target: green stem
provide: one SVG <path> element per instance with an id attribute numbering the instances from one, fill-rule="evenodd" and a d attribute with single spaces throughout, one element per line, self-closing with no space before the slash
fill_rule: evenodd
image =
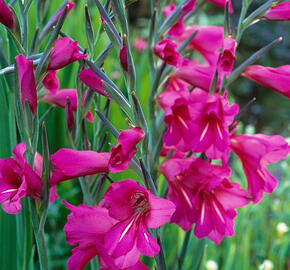
<path id="1" fill-rule="evenodd" d="M 31 217 L 32 225 L 34 233 L 36 243 L 37 247 L 39 261 L 40 267 L 41 270 L 49 270 L 48 264 L 48 260 L 46 246 L 45 240 L 44 229 L 43 228 L 39 230 L 39 218 L 36 209 L 36 207 L 34 199 L 29 199 L 29 206 Z"/>
<path id="2" fill-rule="evenodd" d="M 179 270 L 182 270 L 183 268 L 184 261 L 186 257 L 187 248 L 190 240 L 190 238 L 192 234 L 192 230 L 191 229 L 187 232 L 186 233 L 184 237 L 182 248 L 178 259 L 178 264 Z"/>

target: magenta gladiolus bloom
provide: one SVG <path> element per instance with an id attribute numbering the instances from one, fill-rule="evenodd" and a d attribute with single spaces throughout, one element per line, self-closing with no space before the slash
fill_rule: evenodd
<path id="1" fill-rule="evenodd" d="M 53 185 L 66 180 L 73 179 L 78 177 L 100 173 L 108 172 L 108 164 L 111 153 L 100 153 L 93 151 L 79 151 L 71 149 L 59 149 L 55 154 L 51 155 L 51 161 L 53 165 L 54 172 L 49 182 Z"/>
<path id="2" fill-rule="evenodd" d="M 176 69 L 172 76 L 178 79 L 180 79 L 184 81 L 189 84 L 202 89 L 206 91 L 209 91 L 211 83 L 215 73 L 216 67 L 211 65 L 212 66 L 203 66 L 199 65 L 195 62 L 194 61 L 186 60 L 182 66 L 180 68 Z M 219 88 L 221 81 L 220 75 L 218 78 L 217 88 Z"/>
<path id="3" fill-rule="evenodd" d="M 248 192 L 254 203 L 258 203 L 263 198 L 263 192 L 268 193 L 272 193 L 277 186 L 278 182 L 265 166 L 266 165 L 274 163 L 287 157 L 290 151 L 290 147 L 283 137 L 278 135 L 270 136 L 262 134 L 257 134 L 253 135 L 235 135 L 231 137 L 231 148 L 240 159 L 242 163 L 245 174 L 247 178 L 248 186 Z"/>
<path id="4" fill-rule="evenodd" d="M 161 170 L 168 182 L 169 186 L 168 198 L 176 204 L 176 210 L 172 217 L 171 221 L 179 225 L 185 230 L 189 230 L 192 224 L 195 222 L 194 235 L 199 238 L 207 237 L 218 245 L 224 236 L 232 236 L 234 233 L 234 224 L 233 220 L 237 214 L 235 209 L 247 205 L 250 201 L 245 190 L 240 189 L 239 183 L 233 183 L 228 180 L 231 172 L 230 168 L 212 164 L 200 159 L 185 160 L 183 159 L 172 159 L 164 162 L 161 166 Z"/>
<path id="5" fill-rule="evenodd" d="M 35 116 L 37 109 L 37 93 L 34 74 L 33 69 L 33 61 L 31 61 L 27 59 L 22 55 L 18 55 L 15 59 L 16 64 L 17 68 L 19 84 L 21 102 L 24 107 L 25 100 L 29 104 L 32 114 Z"/>
<path id="6" fill-rule="evenodd" d="M 231 5 L 231 0 L 205 0 L 205 1 L 210 2 L 214 4 L 223 8 L 227 7 L 226 6 L 226 2 L 228 1 L 229 3 L 229 12 L 232 13 L 233 13 L 232 4 Z"/>
<path id="7" fill-rule="evenodd" d="M 136 154 L 137 150 L 136 145 L 144 138 L 144 134 L 141 128 L 140 127 L 136 127 L 131 129 L 125 130 L 121 130 L 121 132 L 117 140 L 118 140 L 118 144 L 116 146 L 112 147 L 111 154 L 112 152 L 109 162 L 109 171 L 113 173 L 119 172 L 125 170 L 128 166 L 133 156 Z"/>
<path id="8" fill-rule="evenodd" d="M 183 41 L 191 34 L 198 30 L 198 32 L 189 44 L 190 48 L 194 49 L 204 57 L 209 64 L 215 66 L 217 62 L 219 55 L 219 51 L 223 45 L 223 35 L 224 29 L 220 26 L 195 26 L 187 29 L 179 40 L 179 41 Z"/>
<path id="9" fill-rule="evenodd" d="M 79 245 L 72 250 L 72 255 L 69 260 L 67 265 L 69 270 L 80 270 L 84 268 L 92 258 L 105 252 L 103 245 L 104 240 L 104 236 L 113 226 L 117 221 L 108 215 L 108 210 L 104 208 L 98 206 L 94 206 L 90 207 L 85 205 L 80 205 L 76 207 L 65 202 L 65 207 L 73 212 L 67 217 L 68 220 L 64 228 L 66 235 L 66 240 L 70 245 L 74 246 Z"/>
<path id="10" fill-rule="evenodd" d="M 192 150 L 194 152 L 205 152 L 208 158 L 213 159 L 217 159 L 221 157 L 223 153 L 227 151 L 230 147 L 229 128 L 233 121 L 235 116 L 238 112 L 239 108 L 236 104 L 230 106 L 227 98 L 221 96 L 217 94 L 207 95 L 207 99 L 203 101 L 203 106 L 196 110 L 194 116 L 192 120 L 197 124 L 197 128 L 194 132 L 194 138 L 192 138 L 193 147 Z M 199 89 L 195 89 L 192 93 L 193 99 L 198 99 L 202 96 L 204 96 L 204 91 Z"/>
<path id="11" fill-rule="evenodd" d="M 55 43 L 53 48 L 51 52 L 50 59 L 48 66 L 48 70 L 57 70 L 63 68 L 63 67 L 83 58 L 87 57 L 87 54 L 83 54 L 79 53 L 78 42 L 76 41 L 73 42 L 70 38 L 66 37 L 62 37 L 64 38 L 59 38 Z"/>
<path id="12" fill-rule="evenodd" d="M 167 90 L 159 94 L 158 101 L 162 109 L 165 111 L 164 120 L 167 126 L 167 130 L 163 137 L 164 143 L 168 146 L 175 146 L 179 150 L 186 152 L 192 149 L 192 142 L 193 134 L 197 128 L 197 127 L 193 120 L 194 104 L 190 92 L 186 90 L 176 91 L 173 90 L 169 91 Z"/>
<path id="13" fill-rule="evenodd" d="M 58 79 L 56 75 L 57 75 L 58 70 L 54 70 L 54 71 L 49 72 L 44 79 L 42 83 L 43 83 L 44 87 L 49 90 L 52 94 L 55 94 L 59 88 L 59 83 Z"/>
<path id="14" fill-rule="evenodd" d="M 182 59 L 183 61 L 182 55 L 178 52 L 177 51 L 177 46 L 173 41 L 168 39 L 165 39 L 160 41 L 154 45 L 154 53 L 167 64 L 170 65 L 177 67 L 179 67 L 182 63 Z"/>
<path id="15" fill-rule="evenodd" d="M 24 142 L 16 145 L 13 151 L 15 158 L 11 157 L 7 159 L 0 159 L 0 202 L 2 203 L 2 207 L 4 211 L 10 214 L 17 214 L 21 208 L 20 199 L 27 196 L 35 198 L 39 198 L 41 194 L 42 182 L 40 177 L 37 172 L 32 169 L 25 159 L 24 154 L 26 150 L 26 146 Z"/>
<path id="16" fill-rule="evenodd" d="M 223 44 L 222 52 L 219 57 L 217 67 L 218 67 L 218 71 L 228 77 L 232 71 L 234 63 L 234 62 L 236 59 L 235 52 L 237 44 L 235 40 L 230 36 L 228 36 L 228 37 L 224 39 Z"/>
<path id="17" fill-rule="evenodd" d="M 176 38 L 178 38 L 182 35 L 185 29 L 185 27 L 183 21 L 183 17 L 182 17 L 169 29 L 168 34 L 170 37 L 178 39 Z M 173 12 L 176 7 L 176 5 L 174 4 L 170 4 L 166 6 L 165 6 L 162 12 L 165 18 L 166 18 Z"/>
<path id="18" fill-rule="evenodd" d="M 281 3 L 280 3 L 271 7 L 262 17 L 262 19 L 277 21 L 285 21 L 285 20 L 289 21 L 290 19 L 290 1 L 286 1 Z"/>
<path id="19" fill-rule="evenodd" d="M 41 100 L 44 102 L 54 105 L 59 106 L 57 107 L 65 108 L 67 98 L 68 99 L 69 99 L 71 103 L 72 109 L 75 112 L 77 109 L 77 93 L 76 89 L 63 89 L 54 93 L 49 91 Z"/>
<path id="20" fill-rule="evenodd" d="M 107 98 L 111 99 L 105 89 L 102 81 L 91 69 L 87 68 L 88 69 L 83 69 L 79 74 L 78 76 L 83 82 L 86 85 L 91 89 L 96 92 L 106 97 Z"/>
<path id="21" fill-rule="evenodd" d="M 111 184 L 104 196 L 104 199 L 102 203 L 108 207 L 110 216 L 119 221 L 105 234 L 105 248 L 108 254 L 114 258 L 117 266 L 121 269 L 134 265 L 137 263 L 141 254 L 152 257 L 159 252 L 160 248 L 155 239 L 148 233 L 147 228 L 158 228 L 169 220 L 175 210 L 175 207 L 173 203 L 165 199 L 161 198 L 155 196 L 132 180 L 125 180 L 120 182 Z"/>
<path id="22" fill-rule="evenodd" d="M 7 27 L 11 29 L 13 29 L 14 25 L 14 17 L 12 13 L 3 0 L 0 0 L 0 23 L 1 23 Z"/>
<path id="23" fill-rule="evenodd" d="M 243 76 L 256 82 L 268 88 L 272 89 L 289 98 L 290 98 L 290 65 L 284 65 L 276 68 L 270 67 L 266 67 L 258 65 L 252 65 L 254 66 L 249 66 L 242 74 Z"/>

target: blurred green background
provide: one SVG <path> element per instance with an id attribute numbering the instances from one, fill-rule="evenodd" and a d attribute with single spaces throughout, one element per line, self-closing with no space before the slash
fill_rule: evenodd
<path id="1" fill-rule="evenodd" d="M 215 261 L 219 269 L 228 270 L 256 270 L 266 260 L 271 260 L 274 269 L 284 270 L 290 268 L 290 257 L 289 232 L 282 232 L 279 223 L 283 222 L 290 226 L 290 158 L 270 167 L 271 171 L 279 181 L 279 185 L 273 194 L 264 196 L 263 201 L 257 205 L 249 205 L 238 211 L 235 228 L 236 235 L 229 239 L 224 239 L 220 245 L 216 245 L 207 240 L 197 240 L 192 236 L 190 240 L 183 269 L 187 270 L 196 269 L 214 269 L 209 260 Z M 241 132 L 252 133 L 279 134 L 289 138 L 290 125 L 289 121 L 290 111 L 288 99 L 274 91 L 265 88 L 244 78 L 239 78 L 228 90 L 231 98 L 242 107 L 255 96 L 257 100 L 243 117 L 240 126 Z M 284 38 L 283 42 L 270 51 L 267 55 L 260 59 L 257 64 L 274 67 L 290 63 L 290 22 L 271 22 L 263 21 L 252 26 L 245 33 L 237 52 L 237 60 L 235 66 L 242 62 L 256 51 L 279 36 Z M 46 228 L 46 235 L 51 269 L 66 269 L 66 263 L 71 253 L 71 247 L 66 243 L 63 228 L 66 222 L 67 211 L 61 201 L 63 199 L 75 205 L 83 202 L 78 182 L 74 180 L 59 184 L 57 190 L 61 198 L 50 206 Z M 16 258 L 22 252 L 17 247 L 16 239 L 17 235 L 15 216 L 9 216 L 0 209 L 0 269 L 16 269 Z M 84 3 L 88 3 L 95 34 L 100 26 L 100 18 L 94 1 L 81 1 L 76 1 L 76 6 L 66 20 L 63 31 L 74 39 L 84 48 L 88 47 L 85 33 L 84 16 Z M 64 110 L 56 107 L 48 117 L 46 122 L 51 153 L 62 147 L 70 147 L 66 138 Z M 129 10 L 131 38 L 132 44 L 136 37 L 147 38 L 149 21 L 149 0 L 140 0 L 131 4 Z M 184 232 L 174 224 L 167 225 L 162 229 L 164 246 L 168 269 L 177 269 L 177 257 L 181 249 L 184 236 Z M 148 114 L 148 98 L 150 87 L 149 73 L 146 52 L 140 53 L 133 51 L 137 75 L 137 93 L 141 101 L 145 114 Z M 194 19 L 192 23 L 223 25 L 223 9 L 207 3 Z M 125 95 L 126 93 L 124 77 L 119 63 L 118 52 L 114 49 L 104 65 L 106 72 L 116 83 Z M 4 106 L 0 106 L 0 146 L 1 158 L 9 157 L 14 146 L 9 139 L 9 130 L 7 130 L 7 112 Z M 75 84 L 78 64 L 76 63 L 63 69 L 58 73 L 61 89 L 68 88 L 75 88 Z M 110 120 L 118 129 L 128 127 L 118 107 L 112 104 Z M 234 157 L 232 180 L 241 182 L 244 187 L 246 180 L 239 160 Z M 32 39 L 36 24 L 35 3 L 33 3 L 29 15 L 29 27 Z M 231 17 L 232 25 L 236 25 L 242 1 L 232 0 L 235 12 Z M 103 34 L 95 49 L 95 57 L 109 43 L 108 38 Z M 110 176 L 117 180 L 129 178 L 138 179 L 134 173 L 127 171 Z M 50 0 L 48 19 L 60 5 L 62 1 Z M 1 48 L 6 51 L 4 29 L 0 25 Z M 49 105 L 40 103 L 39 108 L 40 115 L 48 109 Z M 260 5 L 263 1 L 254 1 L 251 10 Z M 87 123 L 90 138 L 92 139 L 91 124 Z M 152 259 L 143 258 L 148 265 L 152 265 Z M 109 140 L 115 144 L 115 139 L 110 136 Z M 9 62 L 13 64 L 13 56 Z M 202 252 L 203 256 L 199 257 Z"/>

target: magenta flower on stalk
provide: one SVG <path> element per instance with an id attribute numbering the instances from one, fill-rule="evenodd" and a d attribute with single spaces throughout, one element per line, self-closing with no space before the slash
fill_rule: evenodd
<path id="1" fill-rule="evenodd" d="M 290 65 L 284 65 L 276 68 L 270 67 L 266 67 L 258 65 L 252 65 L 243 71 L 242 76 L 243 76 L 260 84 L 268 88 L 272 89 L 285 96 L 289 98 L 290 98 Z"/>
<path id="2" fill-rule="evenodd" d="M 112 147 L 110 160 L 109 161 L 108 168 L 109 166 L 109 171 L 113 173 L 119 172 L 125 170 L 128 166 L 133 156 L 136 154 L 137 150 L 136 145 L 144 138 L 144 134 L 141 128 L 140 127 L 136 127 L 131 129 L 125 130 L 121 130 L 121 132 L 117 139 L 118 143 L 116 146 Z"/>
<path id="3" fill-rule="evenodd" d="M 165 111 L 164 120 L 167 126 L 167 130 L 163 137 L 164 143 L 168 146 L 175 146 L 179 150 L 186 152 L 192 149 L 192 140 L 193 134 L 197 127 L 193 120 L 194 104 L 190 93 L 187 89 L 179 91 L 169 90 L 160 93 L 157 99 L 161 107 Z"/>
<path id="4" fill-rule="evenodd" d="M 219 51 L 223 45 L 223 36 L 224 28 L 220 26 L 195 26 L 186 29 L 183 35 L 179 38 L 179 42 L 183 42 L 190 35 L 196 31 L 199 31 L 196 35 L 192 40 L 189 45 L 189 47 L 201 54 L 205 58 L 209 65 L 215 66 L 217 62 L 219 55 Z"/>
<path id="5" fill-rule="evenodd" d="M 138 261 L 141 254 L 152 257 L 159 252 L 160 248 L 156 241 L 147 230 L 147 228 L 151 229 L 160 227 L 170 219 L 175 209 L 175 205 L 171 202 L 165 199 L 161 198 L 155 196 L 132 180 L 128 179 L 120 182 L 111 184 L 104 196 L 102 204 L 109 209 L 109 215 L 118 221 L 105 235 L 104 244 L 106 250 L 109 255 L 115 258 L 115 262 L 119 269 L 135 265 Z"/>
<path id="6" fill-rule="evenodd" d="M 25 100 L 29 104 L 32 114 L 35 116 L 37 109 L 37 93 L 34 74 L 33 69 L 33 61 L 31 61 L 27 59 L 22 55 L 18 55 L 15 59 L 16 64 L 17 68 L 19 85 L 20 95 L 22 106 L 24 106 Z"/>
<path id="7" fill-rule="evenodd" d="M 62 37 L 64 38 L 59 38 L 55 43 L 50 55 L 50 60 L 48 64 L 48 70 L 57 70 L 76 61 L 87 57 L 87 54 L 83 54 L 79 53 L 78 42 L 76 41 L 73 42 L 69 37 Z"/>
<path id="8" fill-rule="evenodd" d="M 14 17 L 12 13 L 3 0 L 0 0 L 0 23 L 1 23 L 7 27 L 11 29 L 15 28 L 14 27 Z"/>
<path id="9" fill-rule="evenodd" d="M 287 1 L 280 3 L 271 7 L 262 17 L 262 19 L 264 19 L 274 21 L 289 21 L 290 19 L 290 1 Z"/>
<path id="10" fill-rule="evenodd" d="M 219 57 L 217 65 L 218 72 L 228 77 L 232 71 L 234 63 L 236 59 L 235 52 L 237 44 L 235 40 L 230 36 L 229 36 L 225 38 L 223 42 L 223 46 L 222 51 Z"/>
<path id="11" fill-rule="evenodd" d="M 290 151 L 290 147 L 284 138 L 278 135 L 270 136 L 262 134 L 257 134 L 253 135 L 235 135 L 231 137 L 231 148 L 234 152 L 241 160 L 248 184 L 248 192 L 254 203 L 258 203 L 263 198 L 263 192 L 268 193 L 272 193 L 276 187 L 278 183 L 277 179 L 273 176 L 265 166 L 266 165 L 274 163 L 287 157 Z"/>
<path id="12" fill-rule="evenodd" d="M 118 268 L 115 263 L 113 258 L 107 254 L 104 245 L 104 239 L 105 235 L 118 221 L 110 216 L 108 213 L 108 209 L 98 206 L 94 206 L 90 207 L 85 205 L 73 206 L 66 202 L 64 202 L 67 209 L 71 210 L 71 212 L 67 218 L 68 220 L 64 228 L 66 236 L 66 241 L 73 246 L 79 245 L 72 250 L 72 255 L 69 259 L 67 264 L 68 270 L 82 270 L 88 264 L 90 260 L 96 256 L 98 256 L 99 262 L 102 266 L 104 270 L 148 270 L 148 268 L 140 262 L 137 263 L 131 267 L 125 268 Z"/>
<path id="13" fill-rule="evenodd" d="M 177 67 L 179 67 L 182 63 L 182 59 L 183 61 L 182 55 L 178 52 L 177 51 L 177 46 L 173 41 L 168 39 L 164 39 L 155 44 L 153 49 L 155 54 L 167 64 L 170 65 Z"/>
<path id="14" fill-rule="evenodd" d="M 135 153 L 137 153 L 136 144 L 140 142 L 145 135 L 139 126 L 128 130 L 122 130 L 118 138 L 118 144 L 113 148 L 111 153 L 103 152 L 105 153 L 100 153 L 93 151 L 81 151 L 70 149 L 61 149 L 51 156 L 51 161 L 53 165 L 54 172 L 50 180 L 50 184 L 56 184 L 63 181 L 83 176 L 101 173 L 111 172 L 115 173 L 126 169 Z"/>
<path id="15" fill-rule="evenodd" d="M 194 61 L 190 60 L 184 60 L 182 66 L 175 70 L 175 72 L 171 75 L 175 78 L 183 81 L 191 85 L 202 89 L 206 91 L 209 91 L 211 84 L 213 78 L 216 70 L 216 65 L 204 66 L 198 64 Z M 217 89 L 219 89 L 221 82 L 221 76 L 219 76 L 218 79 L 217 85 Z"/>
<path id="16" fill-rule="evenodd" d="M 111 99 L 111 98 L 108 94 L 105 89 L 102 81 L 91 69 L 87 68 L 88 69 L 83 69 L 79 74 L 78 76 L 83 82 L 86 85 L 92 90 L 104 96 L 109 99 Z"/>
<path id="17" fill-rule="evenodd" d="M 239 183 L 233 183 L 228 180 L 231 172 L 230 168 L 212 164 L 200 159 L 193 159 L 191 162 L 183 159 L 172 159 L 164 162 L 161 166 L 161 171 L 165 176 L 169 185 L 169 189 L 168 198 L 176 204 L 176 210 L 172 217 L 171 221 L 179 225 L 185 230 L 189 230 L 190 226 L 195 223 L 194 235 L 199 238 L 207 237 L 218 245 L 225 236 L 229 237 L 234 235 L 234 224 L 233 220 L 237 214 L 236 208 L 242 207 L 248 204 L 250 201 L 245 190 L 241 189 Z"/>
<path id="18" fill-rule="evenodd" d="M 197 124 L 197 128 L 194 132 L 194 136 L 192 139 L 193 148 L 192 149 L 193 152 L 205 152 L 208 158 L 213 159 L 217 159 L 222 157 L 223 153 L 227 151 L 230 147 L 229 127 L 233 122 L 235 116 L 239 110 L 238 104 L 230 105 L 226 96 L 223 97 L 218 94 L 207 95 L 207 98 L 203 102 L 203 106 L 201 106 L 195 110 L 193 119 L 192 120 Z M 200 99 L 201 95 L 203 97 L 205 92 L 199 89 L 195 89 L 192 93 L 193 99 Z"/>
<path id="19" fill-rule="evenodd" d="M 17 214 L 22 207 L 20 201 L 21 198 L 29 196 L 35 198 L 40 198 L 42 186 L 41 173 L 39 166 L 37 166 L 35 172 L 31 167 L 26 161 L 24 156 L 26 149 L 25 143 L 20 143 L 15 146 L 13 152 L 15 158 L 11 157 L 6 159 L 0 159 L 0 201 L 2 204 L 2 209 L 6 212 L 10 214 Z M 43 163 L 38 160 L 40 156 L 36 155 L 35 159 L 35 163 L 38 164 Z"/>

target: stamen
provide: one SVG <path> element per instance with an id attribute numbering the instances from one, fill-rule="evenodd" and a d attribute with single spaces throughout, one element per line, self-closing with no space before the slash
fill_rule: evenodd
<path id="1" fill-rule="evenodd" d="M 1 194 L 11 192 L 17 191 L 17 189 L 10 189 L 6 190 L 2 192 L 1 193 Z"/>
<path id="2" fill-rule="evenodd" d="M 143 233 L 145 238 L 148 243 L 149 243 L 149 240 L 146 234 L 147 233 Z"/>
<path id="3" fill-rule="evenodd" d="M 189 129 L 188 124 L 187 126 L 186 122 L 182 119 L 183 118 L 177 115 L 177 117 L 179 120 L 183 125 L 186 129 Z"/>
<path id="4" fill-rule="evenodd" d="M 129 230 L 133 223 L 135 218 L 132 219 L 132 220 L 125 229 L 122 234 L 119 240 L 119 243 L 128 231 Z"/>
<path id="5" fill-rule="evenodd" d="M 205 204 L 203 201 L 202 205 L 201 214 L 201 225 L 202 225 L 204 221 L 205 209 Z"/>
<path id="6" fill-rule="evenodd" d="M 212 201 L 213 206 L 222 222 L 225 223 L 225 221 L 220 211 L 214 201 Z"/>
<path id="7" fill-rule="evenodd" d="M 203 131 L 200 138 L 200 142 L 201 142 L 206 134 L 207 131 L 209 126 L 209 122 L 208 122 Z"/>
<path id="8" fill-rule="evenodd" d="M 221 139 L 223 139 L 222 133 L 219 125 L 218 122 L 216 123 L 218 132 Z"/>
<path id="9" fill-rule="evenodd" d="M 192 204 L 189 197 L 188 196 L 183 188 L 180 188 L 181 191 L 186 200 L 190 207 L 191 208 L 193 208 Z"/>
<path id="10" fill-rule="evenodd" d="M 259 169 L 258 168 L 257 172 L 262 179 L 266 182 L 265 176 L 261 170 Z"/>

